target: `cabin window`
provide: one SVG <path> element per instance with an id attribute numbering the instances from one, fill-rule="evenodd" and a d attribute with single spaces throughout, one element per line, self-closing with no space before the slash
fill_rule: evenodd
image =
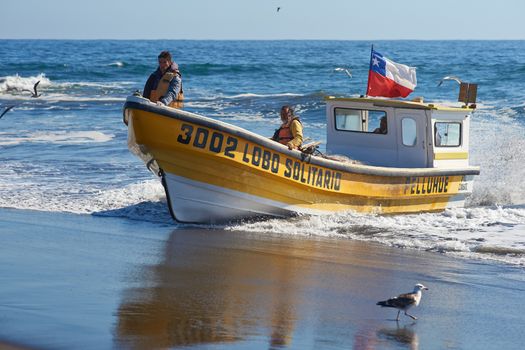
<path id="1" fill-rule="evenodd" d="M 434 125 L 434 134 L 435 146 L 442 147 L 457 147 L 461 145 L 461 123 L 457 122 L 436 122 Z"/>
<path id="2" fill-rule="evenodd" d="M 360 110 L 356 110 L 339 108 L 335 108 L 335 114 L 336 128 L 337 130 L 352 131 L 362 131 L 362 125 L 363 123 Z"/>
<path id="3" fill-rule="evenodd" d="M 349 131 L 354 131 L 368 133 L 372 133 L 387 134 L 387 119 L 385 111 L 373 110 L 366 110 L 342 108 L 335 108 L 335 124 L 336 130 Z M 381 126 L 381 121 L 383 118 L 383 126 Z"/>
<path id="4" fill-rule="evenodd" d="M 401 122 L 402 130 L 402 139 L 403 145 L 408 146 L 414 146 L 416 145 L 417 137 L 417 125 L 415 120 L 411 118 L 403 118 Z"/>

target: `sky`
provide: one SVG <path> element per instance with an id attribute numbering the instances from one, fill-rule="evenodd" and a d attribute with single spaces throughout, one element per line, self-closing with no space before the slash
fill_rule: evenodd
<path id="1" fill-rule="evenodd" d="M 397 0 L 222 0 L 159 0 L 155 1 L 133 0 L 0 0 L 0 39 L 164 39 L 259 40 L 306 39 L 321 40 L 325 39 L 342 40 L 469 40 L 473 39 L 504 40 L 525 39 L 525 0 Z"/>

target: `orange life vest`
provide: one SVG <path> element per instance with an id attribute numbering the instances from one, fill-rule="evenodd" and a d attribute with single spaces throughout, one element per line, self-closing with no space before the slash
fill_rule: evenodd
<path id="1" fill-rule="evenodd" d="M 167 72 L 163 75 L 158 84 L 156 89 L 151 91 L 150 97 L 150 101 L 156 102 L 163 96 L 167 93 L 171 80 L 174 79 L 177 74 L 180 76 L 180 72 L 176 71 L 177 72 Z M 182 108 L 183 106 L 184 94 L 183 96 L 182 82 L 181 87 L 176 99 L 169 104 L 170 107 L 177 108 Z"/>
<path id="2" fill-rule="evenodd" d="M 301 121 L 297 118 L 293 118 L 290 122 L 284 125 L 283 125 L 277 130 L 276 137 L 275 141 L 285 145 L 290 141 L 294 139 L 294 137 L 291 131 L 290 127 L 293 121 L 296 120 L 299 122 Z"/>

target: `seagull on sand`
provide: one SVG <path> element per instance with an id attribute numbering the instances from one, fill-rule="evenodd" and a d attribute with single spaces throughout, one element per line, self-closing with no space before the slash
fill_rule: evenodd
<path id="1" fill-rule="evenodd" d="M 455 81 L 459 84 L 461 84 L 461 80 L 458 77 L 454 76 L 446 76 L 442 78 L 440 82 L 439 82 L 437 86 L 438 86 L 438 87 L 442 85 L 442 83 L 446 80 L 451 80 Z"/>
<path id="2" fill-rule="evenodd" d="M 415 320 L 418 318 L 414 316 L 407 313 L 407 310 L 414 306 L 418 306 L 421 300 L 422 294 L 422 290 L 428 290 L 428 288 L 421 284 L 416 284 L 414 288 L 413 292 L 400 295 L 387 300 L 377 302 L 376 306 L 377 305 L 384 307 L 390 307 L 398 309 L 396 321 L 399 321 L 399 316 L 401 311 L 404 311 L 405 315 L 410 317 Z"/>
<path id="3" fill-rule="evenodd" d="M 11 106 L 6 107 L 2 113 L 0 115 L 0 119 L 8 112 L 13 108 L 16 106 L 12 105 L 9 105 Z"/>

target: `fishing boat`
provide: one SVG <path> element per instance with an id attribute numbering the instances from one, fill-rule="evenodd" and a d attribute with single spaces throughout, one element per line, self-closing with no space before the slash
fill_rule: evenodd
<path id="1" fill-rule="evenodd" d="M 140 96 L 129 96 L 123 108 L 124 121 L 128 128 L 128 145 L 131 152 L 141 158 L 150 170 L 159 177 L 165 189 L 169 210 L 173 218 L 179 222 L 214 223 L 260 216 L 320 215 L 351 210 L 359 212 L 386 214 L 433 212 L 464 205 L 466 197 L 472 192 L 474 176 L 479 174 L 480 168 L 469 164 L 469 130 L 471 117 L 476 107 L 471 98 L 460 106 L 456 103 L 451 106 L 427 103 L 421 99 L 406 100 L 365 97 L 326 97 L 326 142 L 324 154 L 314 152 L 316 144 L 294 150 L 263 136 L 236 126 L 188 111 L 157 105 Z M 386 121 L 386 130 L 377 133 L 376 127 L 382 120 Z"/>

